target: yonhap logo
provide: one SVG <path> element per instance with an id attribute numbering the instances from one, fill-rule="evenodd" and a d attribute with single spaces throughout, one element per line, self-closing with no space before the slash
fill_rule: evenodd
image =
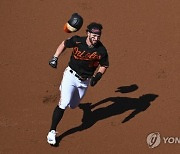
<path id="1" fill-rule="evenodd" d="M 161 139 L 161 136 L 159 132 L 155 132 L 151 133 L 148 135 L 146 140 L 149 147 L 150 148 L 154 148 L 160 145 L 161 141 L 162 142 L 165 144 L 180 144 L 180 137 L 171 137 L 173 136 L 169 137 L 162 137 Z"/>
<path id="2" fill-rule="evenodd" d="M 166 145 L 166 143 L 173 144 L 180 144 L 180 137 L 163 137 L 163 140 Z"/>
<path id="3" fill-rule="evenodd" d="M 160 133 L 159 132 L 155 132 L 150 134 L 147 136 L 147 143 L 149 147 L 149 148 L 153 148 L 157 147 L 160 143 L 161 142 Z"/>

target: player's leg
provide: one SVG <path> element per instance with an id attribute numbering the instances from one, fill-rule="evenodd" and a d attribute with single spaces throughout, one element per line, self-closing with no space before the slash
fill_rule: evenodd
<path id="1" fill-rule="evenodd" d="M 58 106 L 55 109 L 53 113 L 52 121 L 51 130 L 56 130 L 56 128 L 58 124 L 62 118 L 64 113 L 64 111 L 67 107 L 69 104 L 75 90 L 75 86 L 74 83 L 75 83 L 74 79 L 74 75 L 73 75 L 66 69 L 64 72 L 63 78 L 60 86 L 60 90 L 61 94 Z"/>
<path id="2" fill-rule="evenodd" d="M 82 99 L 85 95 L 88 88 L 89 82 L 89 80 L 85 81 L 81 82 L 83 81 L 79 82 L 80 81 L 76 82 L 77 87 L 74 92 L 73 96 L 70 102 L 69 107 L 73 109 L 77 107 Z"/>
<path id="3" fill-rule="evenodd" d="M 53 113 L 52 117 L 52 121 L 50 130 L 47 136 L 47 142 L 50 144 L 54 144 L 52 145 L 56 144 L 56 138 L 55 140 L 56 136 L 56 128 L 58 124 L 62 118 L 64 113 L 64 109 L 59 108 L 59 106 L 56 106 Z"/>
<path id="4" fill-rule="evenodd" d="M 73 93 L 75 89 L 74 82 L 74 76 L 67 71 L 67 68 L 64 72 L 64 73 L 60 88 L 61 94 L 59 103 L 55 108 L 53 113 L 51 127 L 49 132 L 47 138 L 48 143 L 53 144 L 55 144 L 56 143 L 55 136 L 56 129 L 58 124 L 62 118 L 65 110 L 66 108 L 69 104 L 72 97 Z"/>
<path id="5" fill-rule="evenodd" d="M 80 101 L 80 98 L 79 93 L 77 88 L 76 88 L 73 94 L 73 96 L 69 104 L 69 107 L 72 109 L 76 108 L 78 105 Z"/>

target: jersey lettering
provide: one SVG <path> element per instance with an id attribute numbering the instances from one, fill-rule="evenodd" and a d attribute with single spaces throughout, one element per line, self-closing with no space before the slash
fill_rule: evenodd
<path id="1" fill-rule="evenodd" d="M 100 60 L 101 58 L 101 56 L 97 54 L 97 52 L 96 51 L 92 53 L 90 53 L 85 51 L 81 51 L 77 48 L 79 47 L 74 47 L 73 50 L 73 55 L 75 59 L 82 60 Z"/>

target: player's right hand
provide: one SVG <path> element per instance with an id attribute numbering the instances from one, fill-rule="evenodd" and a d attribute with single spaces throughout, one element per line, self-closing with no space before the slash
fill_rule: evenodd
<path id="1" fill-rule="evenodd" d="M 53 56 L 51 60 L 49 61 L 49 65 L 54 68 L 57 68 L 58 61 L 58 57 Z"/>

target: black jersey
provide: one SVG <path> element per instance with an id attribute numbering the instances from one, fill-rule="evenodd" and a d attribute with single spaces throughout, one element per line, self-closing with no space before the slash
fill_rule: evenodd
<path id="1" fill-rule="evenodd" d="M 92 48 L 89 48 L 86 42 L 86 37 L 85 37 L 74 36 L 69 39 L 66 40 L 64 44 L 66 48 L 73 48 L 72 54 L 70 58 L 69 65 L 73 70 L 77 72 L 81 77 L 91 77 L 94 73 L 96 69 L 99 65 L 102 66 L 108 67 L 109 65 L 108 54 L 106 49 L 100 41 Z"/>

